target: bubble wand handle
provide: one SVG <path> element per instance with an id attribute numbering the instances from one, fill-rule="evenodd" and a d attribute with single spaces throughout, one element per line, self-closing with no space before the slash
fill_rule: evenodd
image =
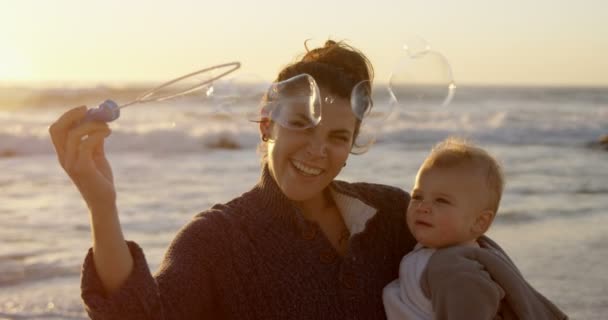
<path id="1" fill-rule="evenodd" d="M 88 109 L 83 122 L 92 121 L 110 122 L 115 120 L 120 117 L 120 108 L 127 105 L 119 106 L 112 100 L 108 99 L 101 104 L 96 108 Z"/>

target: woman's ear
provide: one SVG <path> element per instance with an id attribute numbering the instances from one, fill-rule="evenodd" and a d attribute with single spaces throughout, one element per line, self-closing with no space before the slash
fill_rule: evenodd
<path id="1" fill-rule="evenodd" d="M 263 119 L 259 124 L 259 128 L 262 139 L 269 139 L 271 135 L 271 128 L 270 121 L 267 119 Z"/>
<path id="2" fill-rule="evenodd" d="M 484 234 L 489 228 L 491 224 L 493 221 L 495 214 L 492 210 L 487 209 L 478 214 L 471 229 L 471 230 L 475 235 L 480 236 Z"/>

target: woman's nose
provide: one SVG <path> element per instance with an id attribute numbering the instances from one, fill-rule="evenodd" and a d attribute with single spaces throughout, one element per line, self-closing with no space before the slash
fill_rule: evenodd
<path id="1" fill-rule="evenodd" d="M 325 140 L 321 137 L 314 136 L 316 137 L 311 137 L 310 141 L 307 147 L 307 151 L 310 156 L 315 157 L 326 157 L 327 155 L 327 144 Z"/>

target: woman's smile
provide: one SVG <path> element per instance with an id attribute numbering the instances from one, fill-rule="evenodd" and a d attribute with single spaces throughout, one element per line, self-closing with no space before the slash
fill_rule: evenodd
<path id="1" fill-rule="evenodd" d="M 289 159 L 291 160 L 290 162 L 295 169 L 296 172 L 307 177 L 315 177 L 320 175 L 325 172 L 325 170 L 305 164 L 304 162 L 294 159 Z"/>

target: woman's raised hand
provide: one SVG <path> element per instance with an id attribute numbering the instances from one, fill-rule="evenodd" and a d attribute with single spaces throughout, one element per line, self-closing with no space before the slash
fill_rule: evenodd
<path id="1" fill-rule="evenodd" d="M 112 132 L 106 123 L 94 121 L 81 122 L 85 116 L 87 109 L 84 105 L 70 110 L 61 115 L 58 120 L 50 126 L 49 131 L 60 164 L 76 186 L 92 212 L 99 211 L 103 212 L 110 208 L 115 208 L 116 196 L 111 168 L 104 151 L 104 139 Z"/>
<path id="2" fill-rule="evenodd" d="M 106 122 L 89 121 L 83 122 L 87 110 L 85 106 L 72 109 L 66 112 L 54 123 L 50 126 L 49 130 L 60 164 L 77 187 L 88 206 L 92 216 L 91 222 L 93 241 L 94 263 L 100 279 L 104 287 L 108 293 L 118 290 L 130 274 L 134 263 L 123 236 L 116 206 L 116 195 L 111 168 L 105 156 L 104 149 L 104 140 L 111 132 Z"/>

